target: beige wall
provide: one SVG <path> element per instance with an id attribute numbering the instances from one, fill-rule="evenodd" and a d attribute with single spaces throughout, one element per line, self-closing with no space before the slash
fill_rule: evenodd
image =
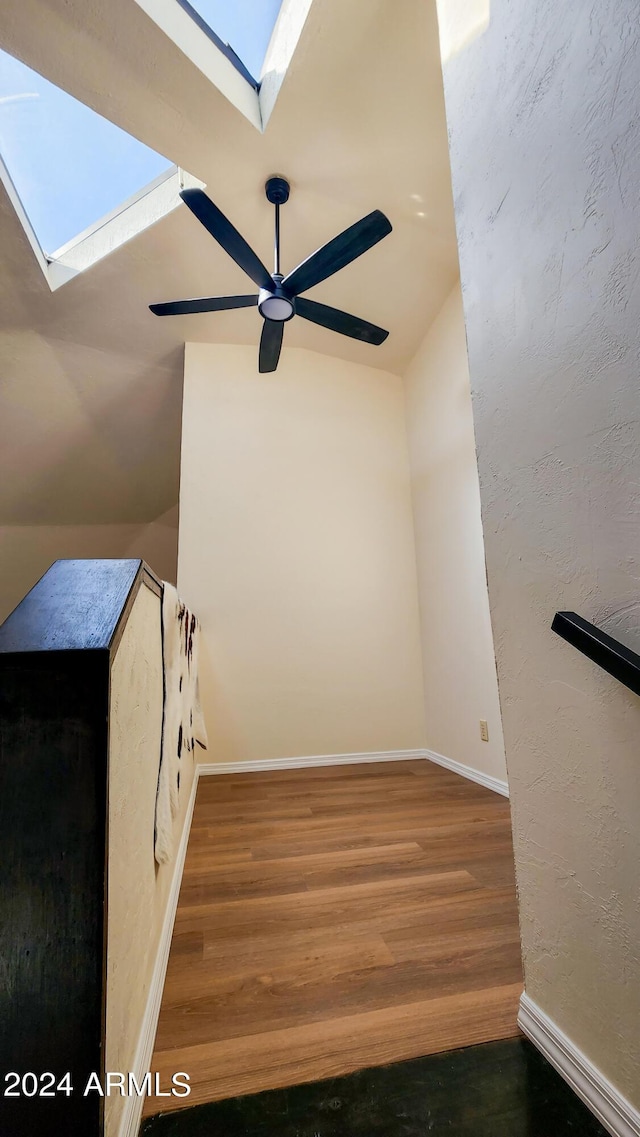
<path id="1" fill-rule="evenodd" d="M 138 557 L 144 559 L 158 576 L 175 583 L 177 562 L 177 511 L 172 511 L 155 522 L 144 525 L 125 524 L 115 525 L 33 525 L 0 527 L 0 622 L 4 620 L 57 558 L 115 558 Z"/>
<path id="2" fill-rule="evenodd" d="M 240 760 L 413 748 L 424 746 L 421 656 L 415 560 L 402 382 L 389 373 L 299 349 L 285 349 L 276 374 L 257 374 L 255 347 L 189 344 L 186 349 L 181 486 L 178 587 L 202 620 L 202 695 L 213 760 Z"/>
<path id="3" fill-rule="evenodd" d="M 158 867 L 154 858 L 155 803 L 162 734 L 163 687 L 160 598 L 143 585 L 138 593 L 111 667 L 109 762 L 109 834 L 106 1070 L 141 1073 L 135 1067 L 134 1059 L 156 959 L 175 861 Z M 175 820 L 174 849 L 178 848 L 194 776 L 194 764 L 189 762 L 181 771 L 180 811 Z M 119 1094 L 105 1099 L 107 1137 L 115 1137 L 125 1101 Z"/>
<path id="4" fill-rule="evenodd" d="M 615 636 L 640 649 L 639 523 L 640 221 L 639 209 L 640 30 L 634 5 L 613 0 L 592 4 L 492 0 L 489 28 L 444 67 L 489 584 L 511 792 L 527 993 L 632 1103 L 640 1110 L 640 822 L 640 700 L 550 631 L 556 609 L 574 610 Z"/>
<path id="5" fill-rule="evenodd" d="M 486 578 L 479 488 L 461 290 L 456 286 L 426 335 L 405 376 L 407 425 L 411 468 L 423 658 L 427 748 L 499 780 L 507 780 Z M 480 739 L 479 719 L 488 722 L 489 743 Z"/>

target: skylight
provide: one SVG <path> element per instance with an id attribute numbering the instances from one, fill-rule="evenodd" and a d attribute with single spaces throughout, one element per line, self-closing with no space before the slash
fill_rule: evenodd
<path id="1" fill-rule="evenodd" d="M 175 169 L 170 162 L 5 52 L 0 49 L 0 155 L 42 249 L 49 256 L 124 203 L 154 180 Z"/>
<path id="2" fill-rule="evenodd" d="M 240 62 L 249 73 L 248 78 L 257 86 L 268 46 L 283 0 L 207 0 L 176 0 L 206 30 L 211 33 L 218 46 L 228 46 Z"/>

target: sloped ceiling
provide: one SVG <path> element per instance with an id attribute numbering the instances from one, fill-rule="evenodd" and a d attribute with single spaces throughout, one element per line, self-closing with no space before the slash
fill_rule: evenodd
<path id="1" fill-rule="evenodd" d="M 401 373 L 456 279 L 457 259 L 434 0 L 315 0 L 265 133 L 261 134 L 229 103 L 132 0 L 89 3 L 84 0 L 4 0 L 0 45 L 204 182 L 210 195 L 270 265 L 273 213 L 262 192 L 265 178 L 276 171 L 289 177 L 293 194 L 282 212 L 282 252 L 284 272 L 369 210 L 380 207 L 392 221 L 394 233 L 368 253 L 308 295 L 383 325 L 392 333 L 381 348 L 359 344 L 298 319 L 287 325 L 284 342 Z M 175 504 L 178 491 L 183 344 L 186 340 L 249 343 L 258 345 L 261 322 L 255 310 L 157 320 L 147 309 L 148 302 L 185 296 L 252 291 L 249 281 L 183 207 L 51 294 L 9 200 L 0 192 L 0 524 L 140 522 L 153 520 Z"/>

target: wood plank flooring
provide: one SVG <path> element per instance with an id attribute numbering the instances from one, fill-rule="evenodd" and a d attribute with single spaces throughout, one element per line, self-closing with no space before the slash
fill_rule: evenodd
<path id="1" fill-rule="evenodd" d="M 426 760 L 216 776 L 200 780 L 152 1064 L 165 1085 L 176 1070 L 190 1073 L 192 1090 L 190 1098 L 147 1098 L 144 1115 L 339 1075 L 355 1070 L 517 1035 L 516 1016 L 522 981 L 508 801 Z"/>

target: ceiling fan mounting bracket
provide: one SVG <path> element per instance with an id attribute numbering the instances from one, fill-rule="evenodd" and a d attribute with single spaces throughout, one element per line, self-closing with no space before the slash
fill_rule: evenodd
<path id="1" fill-rule="evenodd" d="M 275 205 L 280 205 L 284 204 L 288 201 L 290 190 L 289 182 L 283 177 L 279 175 L 274 175 L 267 180 L 265 184 L 265 191 L 268 201 Z"/>

